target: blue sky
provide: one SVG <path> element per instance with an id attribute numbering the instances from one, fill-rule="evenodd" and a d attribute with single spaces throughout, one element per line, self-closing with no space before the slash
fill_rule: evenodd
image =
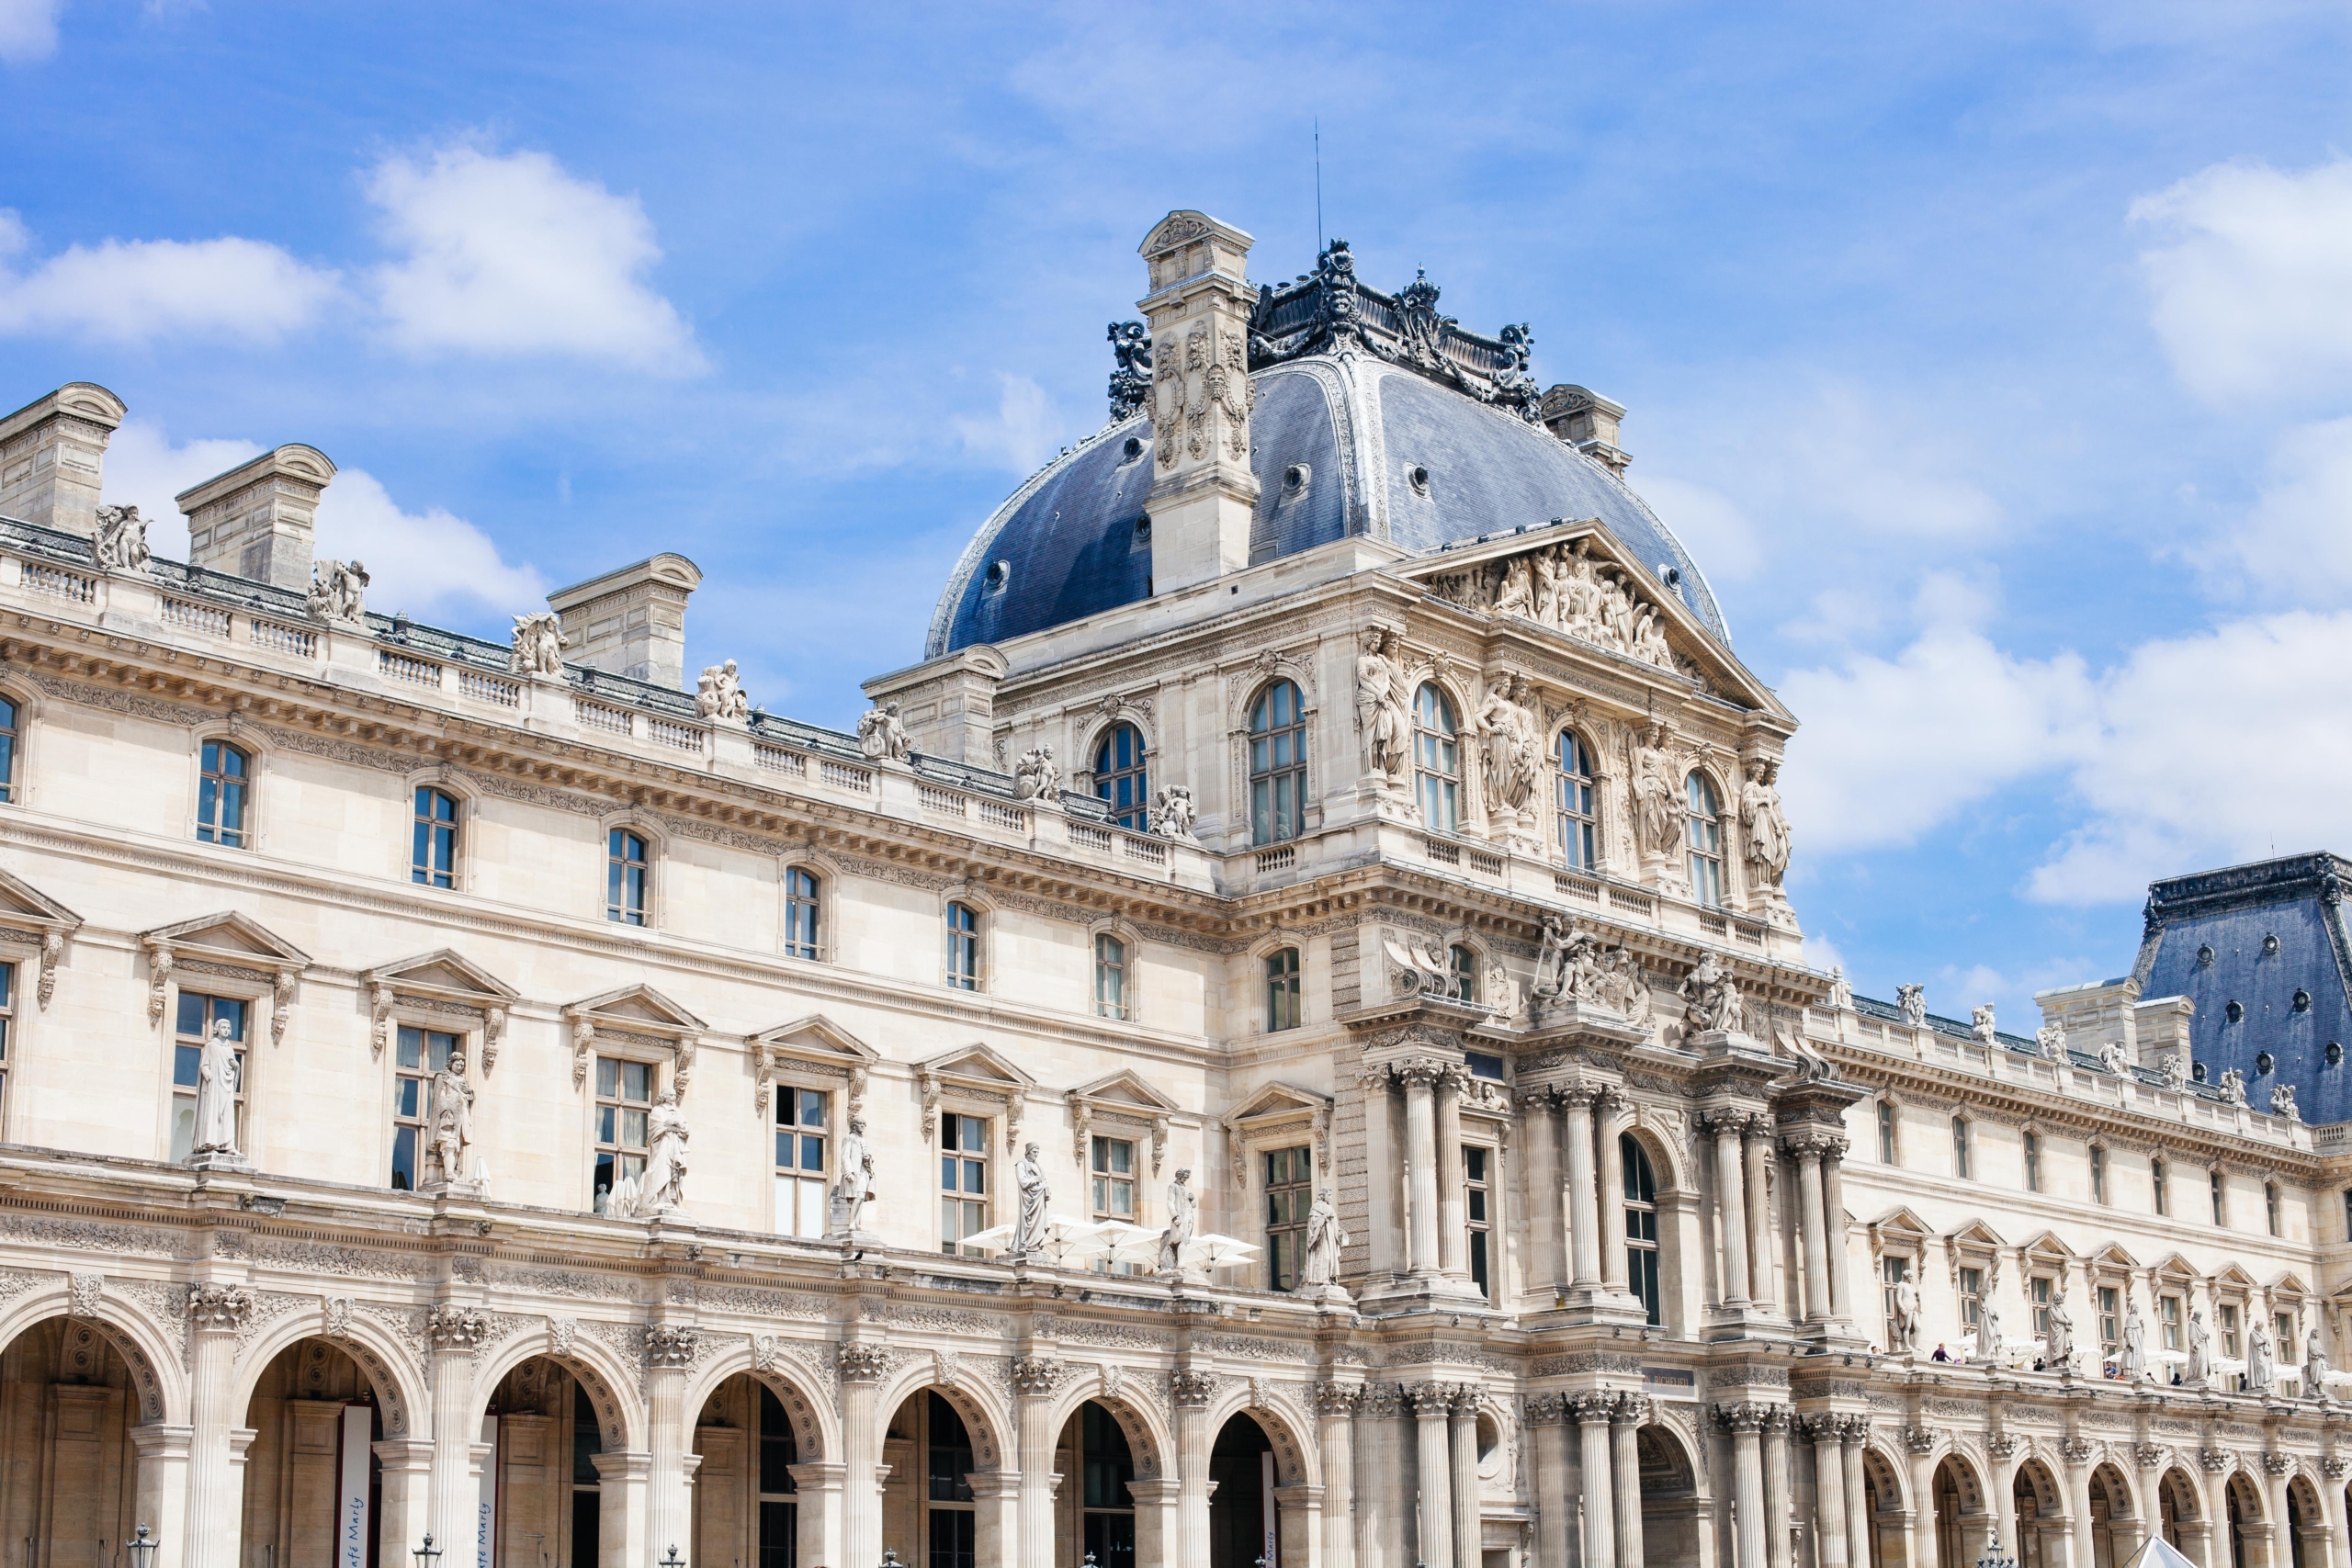
<path id="1" fill-rule="evenodd" d="M 2123 972 L 2148 878 L 2291 849 L 2352 847 L 2352 159 L 2344 152 L 2352 7 L 2277 4 L 1438 6 L 319 6 L 0 0 L 0 408 L 89 378 L 129 401 L 107 489 L 171 520 L 170 494 L 267 445 L 308 441 L 339 462 L 321 547 L 369 560 L 378 605 L 493 635 L 548 589 L 665 547 L 701 563 L 689 661 L 738 658 L 765 706 L 846 725 L 863 677 L 914 660 L 936 590 L 970 532 L 1023 473 L 1102 421 L 1105 321 L 1133 314 L 1140 235 L 1168 209 L 1198 206 L 1254 232 L 1259 277 L 1306 271 L 1317 243 L 1309 138 L 1322 127 L 1325 231 L 1351 240 L 1364 276 L 1394 286 L 1424 265 L 1465 324 L 1532 321 L 1540 376 L 1593 386 L 1625 402 L 1632 476 L 1708 570 L 1743 656 L 1804 719 L 1785 780 L 1799 836 L 1791 889 L 1807 927 L 1870 994 L 1921 979 L 1939 1012 L 1993 999 L 2005 1027 L 2030 1027 L 2034 988 Z"/>

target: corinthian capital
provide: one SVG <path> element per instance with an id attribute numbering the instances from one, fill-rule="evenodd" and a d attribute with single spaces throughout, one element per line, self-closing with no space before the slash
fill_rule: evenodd
<path id="1" fill-rule="evenodd" d="M 1327 1382 L 1317 1383 L 1312 1397 L 1318 1416 L 1345 1418 L 1352 1416 L 1363 1399 L 1364 1390 L 1363 1385 Z"/>
<path id="2" fill-rule="evenodd" d="M 693 1325 L 657 1324 L 650 1329 L 648 1344 L 649 1366 L 657 1369 L 678 1369 L 692 1365 L 699 1331 Z"/>
<path id="3" fill-rule="evenodd" d="M 1753 1433 L 1761 1430 L 1768 1407 L 1759 1402 L 1741 1401 L 1718 1404 L 1713 1408 L 1714 1418 L 1726 1431 L 1734 1433 Z"/>
<path id="4" fill-rule="evenodd" d="M 433 1305 L 428 1311 L 427 1330 L 433 1349 L 436 1352 L 473 1352 L 488 1336 L 489 1316 L 480 1309 L 447 1303 Z"/>
<path id="5" fill-rule="evenodd" d="M 1637 1393 L 1625 1392 L 1616 1394 L 1611 1414 L 1613 1424 L 1637 1426 L 1647 1419 L 1650 1412 L 1650 1402 L 1646 1396 Z"/>
<path id="6" fill-rule="evenodd" d="M 186 1309 L 192 1326 L 198 1332 L 240 1332 L 255 1306 L 253 1292 L 241 1287 L 209 1284 L 192 1286 Z"/>
<path id="7" fill-rule="evenodd" d="M 842 1344 L 837 1350 L 838 1370 L 843 1381 L 853 1382 L 874 1382 L 885 1375 L 888 1360 L 886 1350 L 881 1346 L 864 1344 Z"/>
<path id="8" fill-rule="evenodd" d="M 1016 1393 L 1024 1396 L 1048 1395 L 1062 1377 L 1065 1369 L 1062 1361 L 1043 1358 L 1020 1358 L 1013 1360 L 1011 1376 Z"/>
<path id="9" fill-rule="evenodd" d="M 1180 1408 L 1205 1408 L 1215 1395 L 1216 1383 L 1214 1374 L 1190 1370 L 1179 1370 L 1170 1374 L 1170 1395 L 1173 1402 Z"/>

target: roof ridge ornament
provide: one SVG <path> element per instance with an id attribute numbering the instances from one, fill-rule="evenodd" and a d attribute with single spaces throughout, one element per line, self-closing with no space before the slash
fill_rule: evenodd
<path id="1" fill-rule="evenodd" d="M 1488 405 L 1503 409 L 1532 423 L 1538 423 L 1543 395 L 1531 372 L 1532 333 L 1528 323 L 1507 324 L 1493 338 L 1467 331 L 1436 309 L 1442 291 L 1419 267 L 1414 280 L 1392 296 L 1360 284 L 1348 241 L 1337 237 L 1318 254 L 1315 272 L 1285 285 L 1261 285 L 1250 321 L 1250 369 L 1255 370 L 1313 354 L 1360 350 L 1427 377 Z"/>

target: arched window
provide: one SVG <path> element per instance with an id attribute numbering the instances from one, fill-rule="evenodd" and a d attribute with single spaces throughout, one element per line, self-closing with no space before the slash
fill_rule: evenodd
<path id="1" fill-rule="evenodd" d="M 251 759 L 246 752 L 223 741 L 209 740 L 202 743 L 197 833 L 198 840 L 244 848 L 247 840 Z"/>
<path id="2" fill-rule="evenodd" d="M 1477 973 L 1476 953 L 1466 946 L 1457 944 L 1451 947 L 1448 952 L 1451 993 L 1458 1001 L 1470 1002 L 1476 1000 Z"/>
<path id="3" fill-rule="evenodd" d="M 1123 723 L 1112 727 L 1096 747 L 1092 767 L 1094 794 L 1112 805 L 1114 818 L 1122 826 L 1139 832 L 1148 827 L 1148 787 L 1144 739 L 1134 725 Z"/>
<path id="4" fill-rule="evenodd" d="M 1432 830 L 1450 833 L 1458 829 L 1459 750 L 1456 716 L 1452 704 L 1434 683 L 1426 683 L 1418 691 L 1415 705 L 1414 755 L 1417 798 L 1424 825 Z"/>
<path id="5" fill-rule="evenodd" d="M 1648 1324 L 1660 1325 L 1662 1304 L 1659 1271 L 1658 1213 L 1654 1169 L 1645 1149 L 1632 1134 L 1621 1134 L 1620 1142 L 1629 1288 L 1644 1303 Z"/>
<path id="6" fill-rule="evenodd" d="M 1711 779 L 1695 771 L 1687 779 L 1688 821 L 1688 859 L 1694 900 L 1705 907 L 1720 908 L 1724 900 L 1723 827 L 1719 799 Z"/>
<path id="7" fill-rule="evenodd" d="M 1969 1122 L 1962 1116 L 1954 1116 L 1951 1121 L 1952 1152 L 1952 1172 L 1956 1178 L 1966 1179 L 1972 1177 L 1972 1154 Z"/>
<path id="8" fill-rule="evenodd" d="M 820 880 L 804 868 L 792 867 L 786 874 L 786 918 L 784 951 L 787 955 L 811 960 L 820 958 Z"/>
<path id="9" fill-rule="evenodd" d="M 1297 1027 L 1301 1021 L 1301 976 L 1300 954 L 1295 948 L 1283 948 L 1267 956 L 1264 961 L 1267 1006 L 1266 1028 L 1270 1032 Z"/>
<path id="10" fill-rule="evenodd" d="M 18 797 L 15 766 L 19 742 L 19 709 L 15 702 L 0 697 L 0 802 L 15 802 Z"/>
<path id="11" fill-rule="evenodd" d="M 945 923 L 945 982 L 953 988 L 977 991 L 979 970 L 979 949 L 978 936 L 978 914 L 971 906 L 953 901 L 947 906 Z"/>
<path id="12" fill-rule="evenodd" d="M 1107 933 L 1099 933 L 1094 940 L 1094 1010 L 1097 1015 L 1108 1018 L 1124 1019 L 1128 1015 L 1125 991 L 1126 949 L 1123 941 Z"/>
<path id="13" fill-rule="evenodd" d="M 454 887 L 454 867 L 458 842 L 458 811 L 457 800 L 445 791 L 424 785 L 415 789 L 413 830 L 412 881 L 441 889 Z"/>
<path id="14" fill-rule="evenodd" d="M 1250 718 L 1250 787 L 1252 843 L 1264 844 L 1291 840 L 1300 832 L 1306 788 L 1303 702 L 1296 685 L 1281 679 L 1266 686 L 1254 703 Z"/>
<path id="15" fill-rule="evenodd" d="M 1573 731 L 1563 730 L 1558 737 L 1556 755 L 1558 767 L 1556 813 L 1557 834 L 1565 863 L 1573 868 L 1590 869 L 1598 864 L 1598 841 L 1593 760 L 1589 750 Z"/>
<path id="16" fill-rule="evenodd" d="M 639 926 L 649 923 L 649 841 L 641 835 L 626 829 L 615 828 L 608 833 L 607 895 L 607 920 Z"/>

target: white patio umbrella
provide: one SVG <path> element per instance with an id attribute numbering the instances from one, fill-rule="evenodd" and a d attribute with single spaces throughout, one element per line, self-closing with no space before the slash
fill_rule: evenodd
<path id="1" fill-rule="evenodd" d="M 1094 1222 L 1049 1213 L 1043 1228 L 1041 1251 L 1059 1267 L 1070 1252 L 1082 1247 L 1099 1228 Z M 1018 1224 L 1007 1224 L 994 1226 L 964 1238 L 959 1245 L 1004 1253 L 1011 1247 L 1018 1235 Z"/>
<path id="2" fill-rule="evenodd" d="M 1210 1233 L 1198 1235 L 1185 1245 L 1182 1254 L 1182 1260 L 1187 1266 L 1209 1269 L 1231 1267 L 1249 1261 L 1262 1250 L 1258 1245 L 1223 1235 Z"/>
<path id="3" fill-rule="evenodd" d="M 1156 1265 L 1159 1253 L 1161 1232 L 1125 1221 L 1112 1220 L 1100 1223 L 1084 1248 L 1090 1259 L 1112 1265 L 1125 1263 Z"/>

